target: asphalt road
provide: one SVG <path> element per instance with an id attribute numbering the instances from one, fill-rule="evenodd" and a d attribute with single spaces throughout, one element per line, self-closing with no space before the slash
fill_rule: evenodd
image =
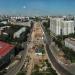
<path id="1" fill-rule="evenodd" d="M 31 38 L 31 35 L 33 28 L 32 28 L 28 38 L 26 43 L 24 43 L 24 48 L 25 48 L 23 52 L 22 53 L 22 57 L 20 62 L 13 67 L 8 71 L 7 72 L 5 75 L 15 75 L 20 71 L 23 66 L 24 65 L 27 52 L 28 49 L 27 48 L 28 46 L 27 45 Z"/>
<path id="2" fill-rule="evenodd" d="M 49 48 L 49 45 L 47 43 L 46 46 L 47 53 L 53 65 L 61 75 L 72 75 L 72 74 L 59 64 L 51 52 Z"/>
<path id="3" fill-rule="evenodd" d="M 49 47 L 51 41 L 49 36 L 48 38 L 47 32 L 46 34 L 45 29 L 43 26 L 44 25 L 41 25 L 43 29 L 45 35 L 45 39 L 44 40 L 46 44 L 46 48 L 48 56 L 53 65 L 58 72 L 62 75 L 74 75 L 72 74 L 67 70 L 59 64 L 53 55 Z"/>
<path id="4" fill-rule="evenodd" d="M 5 75 L 15 75 L 19 72 L 22 67 L 23 66 L 26 55 L 27 51 L 27 46 L 25 44 L 25 48 L 23 52 L 22 53 L 22 58 L 18 64 L 17 64 L 9 70 L 7 72 Z"/>

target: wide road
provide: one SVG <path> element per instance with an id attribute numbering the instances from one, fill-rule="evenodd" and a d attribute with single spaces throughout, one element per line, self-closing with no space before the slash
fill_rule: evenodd
<path id="1" fill-rule="evenodd" d="M 22 53 L 22 57 L 19 63 L 17 64 L 9 70 L 7 72 L 5 75 L 15 75 L 20 71 L 23 66 L 25 62 L 26 54 L 27 56 L 28 46 L 27 45 L 30 40 L 31 40 L 31 36 L 33 29 L 34 28 L 32 28 L 27 41 L 28 42 L 24 43 L 24 51 Z"/>
<path id="2" fill-rule="evenodd" d="M 9 69 L 5 75 L 15 75 L 19 72 L 22 67 L 23 66 L 26 55 L 27 48 L 26 50 L 27 46 L 25 46 L 25 48 L 23 52 L 22 53 L 22 57 L 21 61 L 12 68 L 10 70 Z"/>
<path id="3" fill-rule="evenodd" d="M 48 56 L 51 62 L 57 71 L 62 75 L 74 75 L 72 74 L 67 70 L 63 67 L 62 68 L 61 64 L 57 63 L 59 62 L 57 61 L 52 53 L 50 48 L 49 47 L 51 40 L 50 42 L 50 38 L 46 32 L 45 29 L 41 23 L 41 26 L 43 30 L 45 35 L 45 39 L 44 40 L 46 44 L 46 48 Z"/>

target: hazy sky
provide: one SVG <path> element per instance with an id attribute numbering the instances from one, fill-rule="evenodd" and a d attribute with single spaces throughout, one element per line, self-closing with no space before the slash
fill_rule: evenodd
<path id="1" fill-rule="evenodd" d="M 33 15 L 66 15 L 71 14 L 75 15 L 75 0 L 0 0 L 0 14 L 6 14 L 13 15 L 11 14 L 16 15 L 30 15 L 28 16 Z"/>

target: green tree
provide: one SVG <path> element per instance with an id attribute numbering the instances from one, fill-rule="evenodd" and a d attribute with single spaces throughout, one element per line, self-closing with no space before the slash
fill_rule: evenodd
<path id="1" fill-rule="evenodd" d="M 20 72 L 16 75 L 25 75 L 25 72 Z"/>

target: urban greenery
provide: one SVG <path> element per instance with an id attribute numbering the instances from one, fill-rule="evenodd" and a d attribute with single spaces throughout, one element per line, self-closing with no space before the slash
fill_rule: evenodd
<path id="1" fill-rule="evenodd" d="M 54 68 L 51 67 L 51 64 L 47 61 L 49 60 L 45 60 L 42 64 L 41 62 L 42 66 L 42 67 L 38 66 L 40 65 L 35 65 L 34 68 L 34 72 L 33 70 L 32 75 L 57 75 L 56 71 L 52 69 Z M 46 70 L 40 71 L 39 69 L 43 67 L 45 66 L 48 68 Z"/>
<path id="2" fill-rule="evenodd" d="M 37 22 L 42 20 L 40 19 L 42 18 L 37 17 L 36 16 L 34 20 Z"/>
<path id="3" fill-rule="evenodd" d="M 43 25 L 45 28 L 47 33 L 50 35 L 50 29 L 49 31 L 50 25 L 50 19 L 46 19 L 48 20 L 48 22 L 44 22 Z"/>
<path id="4" fill-rule="evenodd" d="M 64 42 L 63 44 L 61 38 L 57 38 L 57 39 L 52 40 L 54 41 L 56 45 L 58 45 L 59 48 L 64 52 L 66 60 L 67 59 L 69 59 L 73 64 L 75 61 L 75 52 L 71 49 L 67 47 L 65 47 Z"/>
<path id="5" fill-rule="evenodd" d="M 75 38 L 75 33 L 69 34 L 69 35 L 61 35 L 61 36 L 56 36 L 56 38 L 53 38 L 53 40 L 57 46 L 58 45 L 59 48 L 64 51 L 63 51 L 65 55 L 65 58 L 70 60 L 72 63 L 75 63 L 75 52 L 71 49 L 67 47 L 65 47 L 65 45 L 64 45 L 64 40 L 65 40 L 65 38 L 67 38 L 70 37 L 71 38 L 72 37 L 72 38 Z M 50 35 L 50 30 L 48 29 L 50 27 L 49 21 L 47 23 L 46 22 L 42 24 L 43 24 L 46 30 L 46 31 L 48 33 L 48 35 Z M 57 38 L 57 39 L 56 39 Z"/>
<path id="6" fill-rule="evenodd" d="M 20 51 L 24 49 L 22 46 L 22 43 L 27 41 L 28 35 L 30 32 L 31 27 L 25 26 L 26 30 L 25 32 L 21 33 L 19 38 L 14 38 L 14 33 L 18 31 L 21 27 L 25 27 L 23 26 L 15 25 L 9 24 L 3 25 L 5 24 L 1 24 L 0 27 L 1 25 L 5 26 L 9 26 L 11 27 L 7 27 L 3 29 L 1 34 L 0 35 L 0 40 L 11 44 L 15 45 L 15 54 L 16 54 Z M 5 33 L 7 34 L 2 34 Z M 32 24 L 32 26 L 33 26 L 33 25 Z"/>
<path id="7" fill-rule="evenodd" d="M 25 75 L 25 72 L 22 72 L 22 71 L 17 74 L 18 75 Z"/>
<path id="8" fill-rule="evenodd" d="M 30 33 L 30 27 L 27 27 L 26 25 L 26 31 L 21 34 L 19 38 L 13 38 L 15 32 L 16 32 L 22 27 L 24 26 L 15 25 L 9 24 L 5 26 L 10 26 L 10 28 L 5 27 L 7 28 L 3 28 L 5 29 L 1 32 L 6 32 L 8 34 L 1 34 L 0 36 L 0 40 L 8 42 L 8 43 L 17 42 L 21 43 L 27 41 L 27 34 Z M 1 25 L 2 25 L 2 24 L 1 23 Z"/>

